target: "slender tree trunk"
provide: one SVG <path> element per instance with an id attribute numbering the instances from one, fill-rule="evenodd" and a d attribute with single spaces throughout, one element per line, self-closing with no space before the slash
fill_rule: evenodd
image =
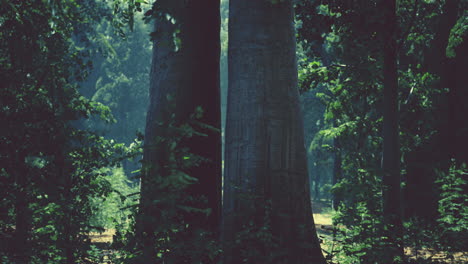
<path id="1" fill-rule="evenodd" d="M 457 100 L 458 94 L 456 82 L 457 78 L 456 74 L 458 69 L 455 66 L 455 59 L 446 57 L 446 51 L 449 41 L 451 30 L 457 22 L 460 0 L 447 0 L 444 5 L 435 36 L 431 46 L 429 58 L 433 58 L 429 65 L 429 70 L 440 76 L 440 90 L 448 89 L 449 91 L 444 102 L 442 110 L 445 116 L 441 118 L 443 120 L 440 126 L 441 133 L 440 138 L 440 153 L 445 156 L 442 162 L 443 171 L 448 173 L 451 161 L 455 156 L 456 150 L 460 143 L 457 139 L 456 133 L 458 124 L 456 119 L 457 113 L 455 109 L 458 107 Z"/>
<path id="2" fill-rule="evenodd" d="M 141 196 L 139 216 L 137 220 L 137 237 L 142 245 L 145 262 L 155 258 L 155 240 L 153 236 L 160 212 L 153 202 L 157 198 L 155 176 L 168 176 L 170 172 L 166 165 L 170 163 L 171 151 L 166 141 L 159 140 L 170 137 L 169 122 L 180 124 L 188 122 L 190 117 L 199 105 L 203 110 L 203 116 L 199 121 L 218 129 L 218 131 L 207 129 L 199 132 L 206 133 L 206 137 L 196 135 L 182 142 L 180 147 L 187 147 L 191 153 L 207 158 L 209 161 L 186 171 L 190 176 L 197 178 L 198 182 L 188 188 L 187 193 L 200 198 L 204 198 L 208 203 L 202 206 L 210 208 L 211 212 L 208 216 L 200 213 L 192 213 L 184 215 L 185 221 L 190 223 L 192 230 L 200 228 L 217 233 L 220 225 L 221 199 L 221 152 L 219 70 L 219 55 L 220 51 L 219 36 L 220 25 L 219 8 L 219 0 L 189 1 L 160 0 L 156 3 L 161 13 L 156 17 L 152 65 L 150 75 L 150 103 L 147 116 L 141 185 Z M 176 47 L 177 37 L 181 42 Z"/>
<path id="3" fill-rule="evenodd" d="M 386 227 L 389 245 L 385 250 L 386 259 L 385 263 L 398 263 L 403 261 L 402 229 L 401 194 L 400 186 L 401 182 L 400 169 L 400 159 L 398 117 L 398 86 L 397 63 L 397 51 L 396 32 L 397 28 L 396 5 L 396 0 L 383 0 L 384 20 L 385 28 L 383 28 L 384 42 L 384 59 L 383 72 L 384 78 L 383 135 L 383 203 L 384 223 Z"/>
<path id="4" fill-rule="evenodd" d="M 334 157 L 333 178 L 333 185 L 335 185 L 341 181 L 342 177 L 342 163 L 341 148 L 340 139 L 335 137 L 334 142 L 335 152 Z M 338 210 L 339 206 L 343 199 L 342 197 L 343 197 L 342 193 L 333 193 L 333 197 L 332 206 L 334 210 Z"/>
<path id="5" fill-rule="evenodd" d="M 312 215 L 304 138 L 303 124 L 297 87 L 297 70 L 295 48 L 295 33 L 293 25 L 293 9 L 291 0 L 282 1 L 276 4 L 265 0 L 230 0 L 229 25 L 229 46 L 228 55 L 229 84 L 226 132 L 223 219 L 223 238 L 227 245 L 225 249 L 225 264 L 235 264 L 242 263 L 242 250 L 234 242 L 246 225 L 269 225 L 278 247 L 254 244 L 255 249 L 262 253 L 263 258 L 270 259 L 268 263 L 325 263 L 316 234 Z"/>
<path id="6" fill-rule="evenodd" d="M 465 97 L 460 93 L 461 89 L 456 83 L 459 76 L 467 76 L 463 71 L 466 67 L 456 65 L 457 58 L 447 58 L 446 53 L 451 30 L 459 18 L 460 0 L 446 0 L 439 18 L 434 37 L 425 53 L 424 67 L 430 72 L 440 77 L 440 81 L 436 89 L 444 90 L 449 89 L 448 93 L 440 95 L 434 102 L 434 106 L 437 110 L 435 118 L 437 122 L 435 139 L 418 150 L 414 150 L 407 156 L 408 162 L 407 170 L 408 178 L 406 186 L 408 198 L 405 202 L 405 217 L 417 216 L 431 222 L 437 218 L 438 212 L 438 201 L 440 197 L 436 181 L 439 172 L 449 173 L 451 159 L 457 157 L 457 153 L 465 152 L 465 145 L 457 134 L 460 124 L 464 124 L 464 117 L 465 111 L 460 106 L 464 105 L 462 101 Z M 457 56 L 464 56 L 458 53 Z"/>
<path id="7" fill-rule="evenodd" d="M 25 154 L 18 151 L 20 153 L 15 153 L 15 164 L 18 164 L 17 168 L 11 168 L 15 173 L 17 191 L 16 196 L 15 210 L 16 216 L 15 222 L 16 226 L 15 235 L 15 253 L 15 258 L 18 263 L 30 263 L 30 248 L 29 243 L 31 224 L 32 219 L 31 212 L 29 208 L 28 189 L 28 179 L 27 172 L 24 168 L 27 166 L 24 164 Z"/>
<path id="8" fill-rule="evenodd" d="M 314 200 L 319 201 L 320 199 L 320 188 L 319 188 L 321 180 L 321 175 L 323 171 L 323 155 L 320 150 L 317 150 L 315 153 L 316 160 L 314 165 L 315 169 L 315 173 L 314 193 Z"/>
<path id="9" fill-rule="evenodd" d="M 59 216 L 58 221 L 61 225 L 57 227 L 59 230 L 60 236 L 58 239 L 58 244 L 61 249 L 65 259 L 64 263 L 71 264 L 76 263 L 76 259 L 74 253 L 76 249 L 76 245 L 73 238 L 77 235 L 74 226 L 76 223 L 74 217 L 72 206 L 73 201 L 72 188 L 73 187 L 72 180 L 72 172 L 69 161 L 67 158 L 67 149 L 66 151 L 67 142 L 64 124 L 60 126 L 60 132 L 56 134 L 56 142 L 59 147 L 56 149 L 54 162 L 56 167 L 55 173 L 56 193 L 57 194 L 56 201 L 60 206 L 64 214 Z M 58 107 L 57 112 L 59 115 L 63 115 L 63 108 Z M 55 99 L 58 101 L 61 94 L 60 92 Z"/>

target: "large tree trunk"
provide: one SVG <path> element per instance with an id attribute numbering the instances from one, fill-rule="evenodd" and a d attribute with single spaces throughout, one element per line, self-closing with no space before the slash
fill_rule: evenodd
<path id="1" fill-rule="evenodd" d="M 208 203 L 203 206 L 211 209 L 209 216 L 199 213 L 187 213 L 183 219 L 189 223 L 192 230 L 200 228 L 216 233 L 219 229 L 221 206 L 221 162 L 219 60 L 220 47 L 219 40 L 220 21 L 219 12 L 219 0 L 189 1 L 162 0 L 156 3 L 161 13 L 156 17 L 152 67 L 150 75 L 150 104 L 147 117 L 141 186 L 140 212 L 137 221 L 137 235 L 142 243 L 146 262 L 155 257 L 153 235 L 160 211 L 153 203 L 156 193 L 155 176 L 168 176 L 170 172 L 167 166 L 170 162 L 171 149 L 165 142 L 158 139 L 172 137 L 168 123 L 173 122 L 176 126 L 188 122 L 191 116 L 200 105 L 204 113 L 202 118 L 197 120 L 219 130 L 205 129 L 199 132 L 205 133 L 207 137 L 195 135 L 181 142 L 182 147 L 187 147 L 189 152 L 209 159 L 209 161 L 184 171 L 189 175 L 198 179 L 197 183 L 189 187 L 185 192 L 199 198 L 203 197 Z M 181 39 L 180 46 L 176 48 L 174 35 Z M 170 15 L 175 20 L 167 19 L 166 14 Z"/>
<path id="2" fill-rule="evenodd" d="M 400 186 L 401 182 L 400 171 L 400 159 L 398 119 L 398 86 L 397 63 L 397 51 L 396 32 L 397 28 L 396 5 L 396 0 L 383 0 L 384 20 L 385 27 L 382 30 L 384 45 L 384 57 L 383 74 L 384 78 L 383 133 L 383 162 L 382 166 L 383 172 L 383 203 L 384 223 L 386 227 L 389 246 L 385 250 L 385 263 L 397 263 L 396 258 L 403 260 L 402 230 L 401 209 L 401 195 Z"/>
<path id="3" fill-rule="evenodd" d="M 282 1 L 276 4 L 266 0 L 230 0 L 229 25 L 229 45 L 228 56 L 229 84 L 226 132 L 223 219 L 223 238 L 227 245 L 225 249 L 225 264 L 235 264 L 242 263 L 242 249 L 234 242 L 246 225 L 267 225 L 276 239 L 277 246 L 254 244 L 252 249 L 261 253 L 264 260 L 269 258 L 269 263 L 325 263 L 316 234 L 312 215 L 304 138 L 303 124 L 297 87 L 297 70 L 295 48 L 295 33 L 293 25 L 293 9 L 291 0 Z"/>

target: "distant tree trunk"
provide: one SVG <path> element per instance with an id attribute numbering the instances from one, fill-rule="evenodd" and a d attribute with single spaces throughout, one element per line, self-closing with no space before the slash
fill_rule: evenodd
<path id="1" fill-rule="evenodd" d="M 335 138 L 334 141 L 335 152 L 334 157 L 333 178 L 333 185 L 335 185 L 341 181 L 342 177 L 342 169 L 341 146 L 339 138 Z M 332 204 L 333 209 L 338 210 L 339 205 L 342 201 L 343 197 L 342 193 L 333 193 L 333 197 Z"/>
<path id="2" fill-rule="evenodd" d="M 16 195 L 15 211 L 16 215 L 15 223 L 16 227 L 14 240 L 15 258 L 18 263 L 30 263 L 30 248 L 29 243 L 32 215 L 30 208 L 29 210 L 28 187 L 29 182 L 28 179 L 28 172 L 23 168 L 26 168 L 25 159 L 25 155 L 21 150 L 14 154 L 15 160 L 14 164 L 18 164 L 15 168 L 11 168 L 14 173 L 15 181 L 17 190 Z"/>
<path id="3" fill-rule="evenodd" d="M 463 43 L 458 46 L 455 58 L 447 57 L 446 53 L 452 28 L 456 25 L 457 21 L 464 11 L 460 0 L 446 0 L 437 20 L 435 33 L 424 55 L 423 67 L 429 72 L 439 77 L 439 81 L 433 89 L 437 89 L 441 91 L 448 90 L 447 94 L 443 93 L 434 98 L 434 114 L 430 119 L 435 120 L 434 139 L 407 155 L 407 177 L 405 197 L 405 217 L 418 217 L 432 223 L 438 218 L 438 202 L 440 196 L 436 180 L 441 171 L 448 175 L 451 161 L 454 157 L 459 162 L 468 161 L 466 153 L 467 138 L 465 133 L 460 133 L 465 125 L 466 106 L 464 102 L 467 95 L 465 87 L 466 83 L 467 44 L 466 36 Z"/>
<path id="4" fill-rule="evenodd" d="M 439 89 L 443 90 L 448 89 L 448 94 L 446 94 L 441 106 L 443 115 L 440 119 L 442 120 L 440 124 L 440 144 L 439 148 L 442 170 L 448 173 L 452 157 L 455 158 L 457 150 L 460 146 L 465 152 L 465 147 L 461 145 L 457 137 L 457 126 L 463 122 L 458 123 L 456 119 L 459 114 L 456 110 L 462 103 L 460 99 L 457 84 L 457 71 L 455 59 L 446 57 L 446 52 L 449 41 L 451 31 L 457 22 L 460 0 L 447 0 L 444 5 L 433 41 L 431 43 L 431 47 L 428 52 L 428 65 L 429 71 L 440 76 L 440 85 Z M 464 73 L 459 74 L 464 76 Z"/>
<path id="5" fill-rule="evenodd" d="M 436 143 L 427 144 L 423 149 L 416 149 L 406 155 L 406 160 L 407 164 L 406 168 L 407 174 L 406 184 L 404 192 L 404 215 L 405 219 L 416 217 L 432 222 L 436 221 L 438 217 L 438 197 L 436 184 L 437 174 L 437 168 L 440 168 L 441 158 L 439 155 L 442 153 L 434 153 L 433 149 L 438 149 Z M 445 156 L 442 163 L 445 165 Z"/>
<path id="6" fill-rule="evenodd" d="M 468 98 L 468 90 L 467 86 L 468 82 L 468 76 L 467 72 L 468 66 L 468 36 L 465 34 L 463 41 L 455 50 L 456 56 L 453 63 L 454 75 L 454 82 L 452 92 L 450 99 L 450 105 L 453 105 L 452 113 L 453 113 L 452 121 L 455 134 L 453 139 L 454 143 L 454 157 L 458 164 L 468 163 L 468 152 L 465 147 L 468 146 L 468 128 L 468 124 L 466 121 L 466 113 L 468 113 L 468 106 L 466 103 L 466 98 Z"/>
<path id="7" fill-rule="evenodd" d="M 320 200 L 320 188 L 321 177 L 324 170 L 324 164 L 323 166 L 324 160 L 323 154 L 320 150 L 316 150 L 315 153 L 315 157 L 316 159 L 314 163 L 315 170 L 314 189 L 314 200 L 318 201 L 319 200 Z"/>
<path id="8" fill-rule="evenodd" d="M 165 14 L 158 15 L 155 24 L 155 34 L 152 65 L 150 75 L 150 104 L 147 117 L 141 185 L 141 196 L 139 216 L 137 220 L 137 234 L 144 249 L 145 262 L 155 258 L 153 233 L 155 229 L 155 222 L 158 218 L 158 208 L 152 203 L 155 193 L 154 175 L 166 176 L 170 173 L 165 166 L 169 163 L 170 147 L 157 139 L 170 137 L 167 125 L 171 120 L 178 124 L 188 122 L 190 115 L 194 113 L 197 106 L 201 106 L 204 112 L 203 116 L 199 121 L 218 129 L 218 131 L 207 129 L 199 132 L 206 133 L 206 137 L 195 135 L 182 143 L 182 147 L 187 147 L 191 153 L 210 159 L 198 167 L 189 169 L 186 173 L 198 179 L 198 183 L 189 187 L 186 193 L 199 197 L 204 196 L 211 211 L 209 216 L 199 213 L 192 213 L 184 216 L 192 229 L 202 228 L 217 233 L 220 227 L 221 199 L 221 148 L 220 117 L 219 64 L 220 45 L 219 40 L 220 21 L 219 12 L 219 0 L 185 1 L 162 0 L 155 3 L 161 11 L 171 16 L 175 21 L 168 20 Z M 178 37 L 181 41 L 177 51 L 174 36 Z"/>
<path id="9" fill-rule="evenodd" d="M 457 22 L 465 16 L 466 19 L 466 2 L 458 0 L 447 0 L 444 5 L 436 34 L 432 43 L 434 47 L 431 51 L 436 54 L 431 70 L 440 76 L 439 90 L 448 92 L 442 95 L 441 115 L 440 120 L 444 120 L 439 125 L 440 133 L 439 148 L 443 158 L 436 173 L 440 174 L 441 171 L 448 175 L 452 164 L 460 165 L 468 162 L 468 152 L 466 148 L 468 144 L 468 125 L 466 121 L 466 115 L 468 112 L 468 107 L 466 103 L 466 98 L 468 98 L 468 91 L 467 87 L 468 79 L 467 71 L 468 67 L 468 38 L 466 34 L 459 36 L 462 40 L 456 47 L 452 47 L 452 54 L 448 54 L 447 51 L 453 33 L 452 29 L 456 26 Z M 432 186 L 436 191 L 436 200 L 443 199 L 440 195 L 441 188 L 437 182 L 433 181 Z"/>
<path id="10" fill-rule="evenodd" d="M 261 244 L 256 249 L 262 251 L 262 257 L 267 258 L 276 254 L 281 254 L 268 263 L 325 263 L 317 236 L 312 215 L 304 138 L 303 124 L 297 87 L 297 70 L 295 48 L 295 33 L 293 23 L 293 8 L 291 0 L 282 1 L 275 4 L 266 0 L 237 0 L 230 1 L 229 20 L 229 43 L 228 56 L 229 84 L 226 132 L 223 219 L 223 238 L 226 243 L 224 264 L 235 264 L 242 263 L 241 251 L 234 242 L 241 231 L 245 229 L 244 225 L 264 225 L 270 223 L 271 232 L 277 239 L 278 251 Z"/>
<path id="11" fill-rule="evenodd" d="M 384 24 L 386 27 L 382 28 L 384 51 L 384 63 L 383 68 L 384 84 L 383 127 L 383 202 L 384 223 L 387 229 L 387 235 L 389 244 L 385 251 L 385 263 L 400 263 L 395 259 L 400 258 L 402 262 L 404 256 L 402 243 L 401 196 L 400 186 L 401 182 L 400 169 L 400 159 L 398 117 L 398 86 L 397 63 L 397 50 L 396 33 L 397 29 L 396 0 L 383 0 Z"/>

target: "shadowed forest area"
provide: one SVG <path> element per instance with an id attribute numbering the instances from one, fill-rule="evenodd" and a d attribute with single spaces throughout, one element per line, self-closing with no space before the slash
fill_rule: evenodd
<path id="1" fill-rule="evenodd" d="M 80 0 L 0 0 L 0 263 L 60 263 L 263 264 L 429 264 L 468 263 L 468 103 L 468 0 Z"/>

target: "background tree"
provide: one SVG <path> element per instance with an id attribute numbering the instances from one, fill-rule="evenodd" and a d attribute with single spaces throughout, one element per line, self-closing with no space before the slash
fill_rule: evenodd
<path id="1" fill-rule="evenodd" d="M 107 138 L 129 145 L 133 143 L 137 135 L 144 132 L 149 95 L 149 76 L 152 44 L 148 37 L 150 26 L 144 23 L 142 14 L 136 13 L 133 30 L 122 28 L 118 32 L 109 20 L 105 20 L 95 26 L 96 34 L 92 41 L 93 55 L 93 68 L 89 76 L 81 85 L 87 89 L 83 92 L 85 96 L 109 106 L 116 121 L 115 123 L 105 124 L 94 119 L 89 120 L 83 125 L 98 131 Z M 138 169 L 140 165 L 137 158 L 132 160 L 123 160 L 122 165 L 126 174 L 130 177 L 135 175 L 134 171 Z M 118 33 L 125 34 L 124 37 Z"/>
<path id="2" fill-rule="evenodd" d="M 79 44 L 88 43 L 93 33 L 90 23 L 98 21 L 107 8 L 95 2 L 79 3 L 73 0 L 66 3 L 33 1 L 27 2 L 11 1 L 2 3 L 0 32 L 1 72 L 1 118 L 5 122 L 0 135 L 1 149 L 0 158 L 2 199 L 1 232 L 2 238 L 1 261 L 7 263 L 31 263 L 51 262 L 72 263 L 81 262 L 88 254 L 91 245 L 84 235 L 95 228 L 88 224 L 93 212 L 90 198 L 100 195 L 104 195 L 110 191 L 97 169 L 103 166 L 114 166 L 118 161 L 118 156 L 126 151 L 123 147 L 114 145 L 88 130 L 78 128 L 76 120 L 96 115 L 108 121 L 112 120 L 109 109 L 80 95 L 77 83 L 85 78 L 90 68 L 88 52 Z"/>
<path id="3" fill-rule="evenodd" d="M 398 81 L 397 58 L 397 28 L 396 1 L 381 1 L 381 6 L 384 11 L 384 18 L 381 31 L 381 35 L 383 39 L 383 90 L 384 94 L 383 107 L 383 144 L 382 167 L 383 173 L 382 177 L 383 189 L 383 211 L 385 228 L 389 243 L 384 257 L 385 261 L 393 263 L 402 263 L 404 254 L 403 249 L 402 230 L 401 189 L 400 166 L 399 125 L 398 104 Z"/>
<path id="4" fill-rule="evenodd" d="M 332 139 L 339 139 L 339 148 L 329 148 L 330 144 L 316 144 L 342 154 L 341 166 L 342 180 L 332 188 L 333 193 L 343 195 L 343 202 L 336 222 L 351 226 L 353 231 L 347 233 L 346 238 L 359 243 L 361 247 L 346 248 L 343 252 L 357 261 L 378 261 L 382 258 L 377 248 L 382 248 L 382 209 L 377 202 L 381 196 L 380 168 L 382 143 L 383 87 L 383 50 L 382 35 L 388 33 L 388 24 L 383 24 L 385 12 L 375 12 L 377 1 L 367 4 L 357 1 L 324 3 L 320 1 L 301 1 L 297 6 L 300 23 L 299 34 L 302 47 L 307 51 L 308 59 L 299 65 L 304 87 L 316 87 L 319 83 L 325 87 L 324 92 L 318 92 L 317 96 L 327 105 L 323 120 L 325 125 L 314 139 L 317 143 Z M 433 69 L 450 60 L 448 54 L 444 60 L 440 53 L 450 54 L 451 47 L 455 42 L 459 49 L 465 42 L 457 36 L 466 36 L 462 29 L 463 12 L 459 9 L 466 7 L 465 3 L 453 1 L 430 2 L 422 1 L 400 1 L 396 10 L 397 18 L 397 73 L 399 77 L 400 129 L 401 172 L 404 189 L 405 225 L 414 227 L 412 223 L 432 222 L 432 228 L 426 225 L 418 229 L 433 229 L 440 212 L 437 202 L 440 190 L 436 179 L 448 176 L 447 150 L 456 148 L 449 147 L 447 133 L 448 124 L 447 111 L 451 108 L 462 108 L 464 104 L 456 103 L 448 104 L 448 91 L 440 88 L 447 85 Z M 323 43 L 328 56 L 317 56 L 318 43 Z M 461 68 L 455 66 L 450 72 L 459 73 Z M 313 27 L 318 24 L 324 25 L 319 32 Z M 458 66 L 467 61 L 458 56 Z M 440 58 L 439 63 L 426 63 L 436 58 Z M 463 79 L 463 75 L 458 75 L 450 80 Z M 460 136 L 459 141 L 464 142 L 465 138 Z M 385 28 L 382 34 L 380 26 Z"/>

